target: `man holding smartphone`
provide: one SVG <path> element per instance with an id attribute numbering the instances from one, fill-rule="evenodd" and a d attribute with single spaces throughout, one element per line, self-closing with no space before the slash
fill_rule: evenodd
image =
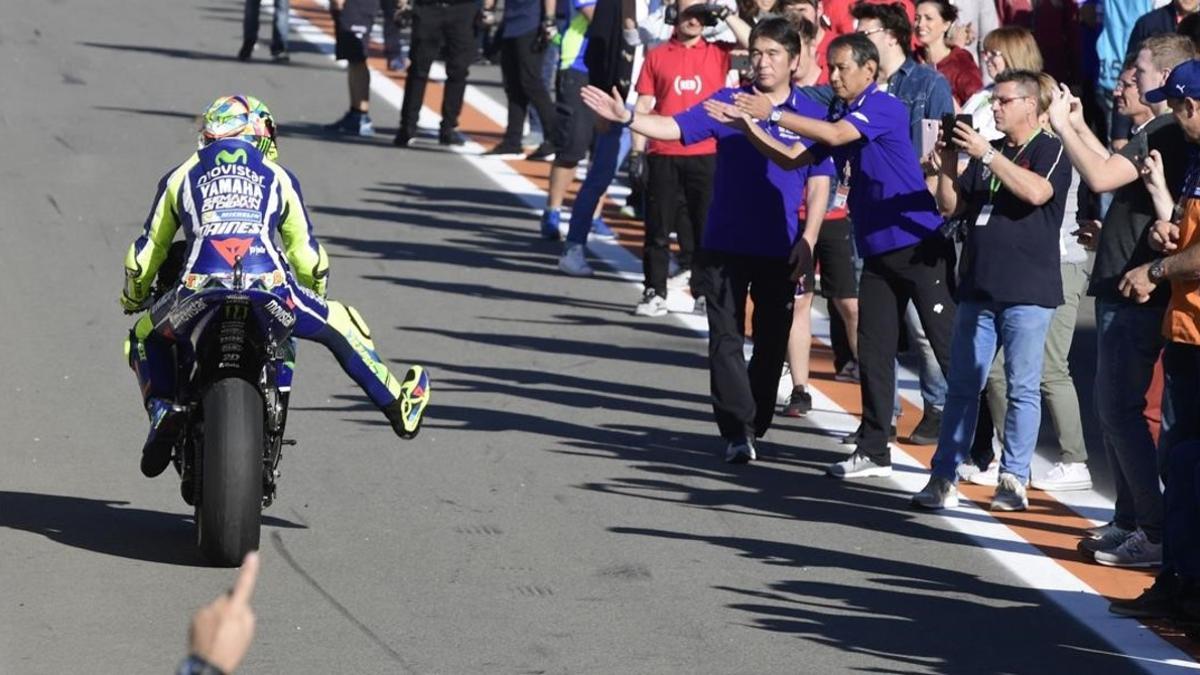
<path id="1" fill-rule="evenodd" d="M 1005 134 L 1004 139 L 991 144 L 967 124 L 958 123 L 951 136 L 942 140 L 936 196 L 940 210 L 947 216 L 966 216 L 971 223 L 964 246 L 948 380 L 949 386 L 944 418 L 928 485 L 913 497 L 913 505 L 933 509 L 957 506 L 957 468 L 970 455 L 981 395 L 998 346 L 1004 348 L 1008 401 L 999 479 L 992 505 L 992 510 L 1024 510 L 1029 505 L 1025 490 L 1041 421 L 1040 385 L 1045 339 L 1055 307 L 1063 303 L 1058 240 L 1072 175 L 1060 140 L 1041 129 L 1038 73 L 1010 69 L 997 76 L 992 107 L 997 129 Z M 972 157 L 961 176 L 957 156 L 960 149 Z"/>

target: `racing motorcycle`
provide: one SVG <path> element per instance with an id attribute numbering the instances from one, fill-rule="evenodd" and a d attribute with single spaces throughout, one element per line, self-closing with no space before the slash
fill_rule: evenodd
<path id="1" fill-rule="evenodd" d="M 259 548 L 261 511 L 274 501 L 283 445 L 295 445 L 295 441 L 284 438 L 292 367 L 294 363 L 294 339 L 290 335 L 297 318 L 287 302 L 268 290 L 271 280 L 243 273 L 240 257 L 234 262 L 232 275 L 179 279 L 183 247 L 173 248 L 157 277 L 155 301 L 150 310 L 155 330 L 175 344 L 177 372 L 176 402 L 184 409 L 185 420 L 172 451 L 172 463 L 180 477 L 182 498 L 195 509 L 196 541 L 206 559 L 214 565 L 239 566 L 246 553 Z M 189 294 L 176 292 L 180 281 L 196 292 Z"/>

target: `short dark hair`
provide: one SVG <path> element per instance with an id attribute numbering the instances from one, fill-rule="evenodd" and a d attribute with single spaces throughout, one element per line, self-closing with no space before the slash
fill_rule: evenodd
<path id="1" fill-rule="evenodd" d="M 932 4 L 936 6 L 939 14 L 943 20 L 952 23 L 957 20 L 960 10 L 947 0 L 918 0 L 917 5 L 924 4 Z"/>
<path id="2" fill-rule="evenodd" d="M 894 37 L 907 55 L 911 48 L 912 27 L 903 4 L 899 3 L 881 4 L 860 1 L 853 6 L 851 10 L 852 16 L 860 21 L 864 19 L 875 19 L 880 21 L 882 27 Z"/>
<path id="3" fill-rule="evenodd" d="M 809 20 L 790 14 L 787 17 L 798 34 L 803 45 L 810 45 L 816 40 L 817 32 L 816 26 Z"/>
<path id="4" fill-rule="evenodd" d="M 870 61 L 874 61 L 878 67 L 880 59 L 877 47 L 867 36 L 857 33 L 849 33 L 836 37 L 829 45 L 827 51 L 827 59 L 831 61 L 833 53 L 839 48 L 849 48 L 852 52 L 853 59 L 860 68 Z"/>
<path id="5" fill-rule="evenodd" d="M 1019 84 L 1026 90 L 1026 94 L 1037 99 L 1041 90 L 1041 82 L 1039 78 L 1039 73 L 1033 71 L 1021 69 L 1008 69 L 998 74 L 995 78 L 996 85 L 1008 82 L 1013 82 Z"/>
<path id="6" fill-rule="evenodd" d="M 800 53 L 801 45 L 801 39 L 799 34 L 788 19 L 774 15 L 757 23 L 752 30 L 749 39 L 749 44 L 752 48 L 755 41 L 760 38 L 770 39 L 782 45 L 791 57 L 795 57 Z"/>

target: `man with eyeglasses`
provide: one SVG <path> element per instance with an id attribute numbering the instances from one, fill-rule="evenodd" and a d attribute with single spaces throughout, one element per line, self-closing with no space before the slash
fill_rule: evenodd
<path id="1" fill-rule="evenodd" d="M 1186 36 L 1162 35 L 1144 40 L 1117 81 L 1115 110 L 1134 121 L 1133 135 L 1119 151 L 1110 153 L 1085 125 L 1080 102 L 1065 91 L 1057 91 L 1048 113 L 1053 130 L 1060 135 L 1069 159 L 1094 193 L 1112 192 L 1112 203 L 1101 224 L 1094 221 L 1080 223 L 1080 239 L 1097 250 L 1088 294 L 1094 297 L 1097 332 L 1095 392 L 1099 421 L 1118 495 L 1112 520 L 1077 544 L 1082 554 L 1102 564 L 1114 566 L 1142 566 L 1162 560 L 1163 507 L 1153 435 L 1144 415 L 1145 398 L 1164 340 L 1160 328 L 1171 293 L 1166 285 L 1159 286 L 1143 303 L 1124 297 L 1118 287 L 1125 273 L 1160 257 L 1150 247 L 1147 235 L 1156 220 L 1151 195 L 1139 177 L 1142 161 L 1153 152 L 1159 153 L 1172 199 L 1179 199 L 1190 158 L 1189 144 L 1166 102 L 1146 103 L 1146 94 L 1164 85 L 1173 69 L 1195 57 L 1194 45 Z"/>
<path id="2" fill-rule="evenodd" d="M 945 216 L 965 216 L 971 224 L 964 242 L 943 423 L 928 485 L 911 500 L 916 507 L 938 509 L 957 506 L 957 469 L 969 456 L 977 421 L 980 397 L 998 347 L 1004 348 L 1008 401 L 999 478 L 991 509 L 1009 511 L 1027 509 L 1026 487 L 1041 420 L 1041 381 L 1045 340 L 1055 308 L 1064 302 L 1059 265 L 1059 236 L 1072 174 L 1060 140 L 1041 129 L 1038 73 L 1010 69 L 998 75 L 991 104 L 997 128 L 1005 137 L 991 144 L 967 124 L 957 123 L 952 137 L 940 141 L 940 165 L 936 194 L 939 207 Z M 964 150 L 971 158 L 960 176 L 957 155 Z"/>

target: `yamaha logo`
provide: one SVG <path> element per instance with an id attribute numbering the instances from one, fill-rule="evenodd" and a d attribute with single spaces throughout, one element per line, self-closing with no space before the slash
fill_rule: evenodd
<path id="1" fill-rule="evenodd" d="M 701 76 L 697 75 L 686 79 L 676 75 L 674 82 L 674 90 L 677 95 L 681 95 L 688 93 L 698 94 L 702 92 L 702 81 Z"/>

